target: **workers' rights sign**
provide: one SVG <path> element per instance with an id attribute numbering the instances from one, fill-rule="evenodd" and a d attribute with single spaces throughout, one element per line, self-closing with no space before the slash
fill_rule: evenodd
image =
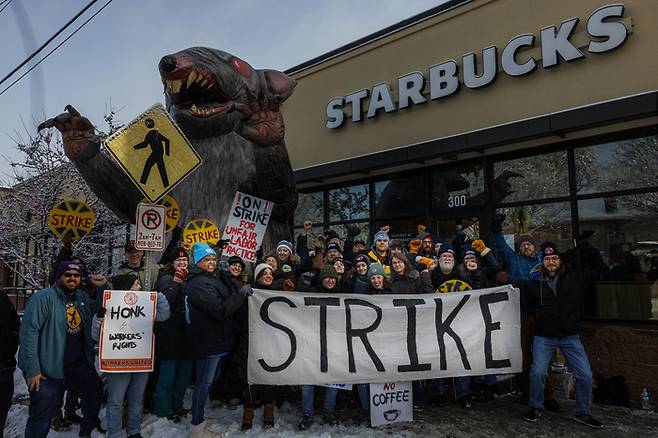
<path id="1" fill-rule="evenodd" d="M 249 340 L 248 381 L 253 384 L 274 384 L 379 383 L 420 380 L 432 378 L 521 372 L 521 367 L 519 290 L 508 285 L 490 289 L 442 294 L 405 295 L 311 294 L 255 290 L 249 304 Z"/>

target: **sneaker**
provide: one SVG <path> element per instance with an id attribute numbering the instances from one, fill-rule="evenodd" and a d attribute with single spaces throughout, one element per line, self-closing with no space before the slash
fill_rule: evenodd
<path id="1" fill-rule="evenodd" d="M 332 412 L 327 412 L 329 413 L 325 413 L 322 415 L 322 419 L 323 423 L 332 426 L 338 425 L 339 421 L 338 417 Z"/>
<path id="2" fill-rule="evenodd" d="M 172 415 L 168 415 L 166 418 L 174 423 L 180 423 L 181 421 L 181 417 L 177 414 L 170 414 Z"/>
<path id="3" fill-rule="evenodd" d="M 573 418 L 574 421 L 581 423 L 588 426 L 592 428 L 599 429 L 603 427 L 602 423 L 599 421 L 595 419 L 590 415 L 586 414 L 582 414 L 584 415 L 575 415 Z"/>
<path id="4" fill-rule="evenodd" d="M 416 413 L 422 413 L 424 411 L 424 407 L 421 405 L 414 404 L 413 407 L 413 412 Z"/>
<path id="5" fill-rule="evenodd" d="M 555 399 L 551 399 L 549 400 L 545 400 L 544 402 L 544 408 L 552 412 L 558 413 L 562 413 L 563 411 L 561 407 Z"/>
<path id="6" fill-rule="evenodd" d="M 302 419 L 298 425 L 298 430 L 303 431 L 308 429 L 312 426 L 313 422 L 313 417 L 309 414 L 304 414 L 302 418 Z"/>
<path id="7" fill-rule="evenodd" d="M 541 410 L 535 408 L 531 408 L 528 413 L 524 416 L 524 420 L 527 422 L 533 423 L 537 421 L 538 419 L 542 414 Z"/>
<path id="8" fill-rule="evenodd" d="M 459 399 L 459 402 L 462 408 L 469 409 L 473 406 L 472 405 L 470 398 L 467 396 L 468 397 L 463 397 Z"/>

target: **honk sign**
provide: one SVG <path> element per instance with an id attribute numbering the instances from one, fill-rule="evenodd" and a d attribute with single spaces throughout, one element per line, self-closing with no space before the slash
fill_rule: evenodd
<path id="1" fill-rule="evenodd" d="M 236 192 L 227 223 L 224 234 L 224 238 L 230 241 L 224 250 L 223 255 L 229 257 L 236 255 L 247 261 L 252 262 L 256 262 L 256 253 L 262 242 L 269 222 L 274 204 L 269 201 L 240 192 Z"/>

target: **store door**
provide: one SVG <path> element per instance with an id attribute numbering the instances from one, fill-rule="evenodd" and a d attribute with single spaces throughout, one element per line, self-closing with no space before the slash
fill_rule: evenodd
<path id="1" fill-rule="evenodd" d="M 455 237 L 457 228 L 461 226 L 465 233 L 467 240 L 475 240 L 480 238 L 480 218 L 482 215 L 480 209 L 467 209 L 469 210 L 452 211 L 437 214 L 433 225 L 434 233 L 441 235 L 449 244 Z"/>

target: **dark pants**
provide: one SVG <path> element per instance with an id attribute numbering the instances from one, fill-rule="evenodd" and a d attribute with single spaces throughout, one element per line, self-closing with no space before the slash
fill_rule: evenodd
<path id="1" fill-rule="evenodd" d="M 69 419 L 75 416 L 78 406 L 78 394 L 72 391 L 67 391 L 63 401 L 65 403 L 60 402 L 56 407 L 53 416 L 53 420 L 60 419 Z M 62 403 L 64 408 L 64 413 L 62 416 Z"/>
<path id="2" fill-rule="evenodd" d="M 184 411 L 183 406 L 183 399 L 191 377 L 194 362 L 190 359 L 184 359 L 180 360 L 160 360 L 159 374 L 156 385 L 155 394 L 154 413 L 158 416 L 163 417 L 175 414 L 181 415 Z"/>
<path id="3" fill-rule="evenodd" d="M 102 382 L 92 365 L 84 360 L 65 368 L 65 379 L 59 379 L 49 378 L 40 382 L 40 388 L 37 392 L 33 390 L 29 392 L 30 397 L 29 416 L 26 424 L 25 433 L 25 438 L 37 438 L 46 437 L 50 428 L 52 415 L 57 406 L 61 402 L 65 390 L 77 392 L 81 399 L 81 407 L 83 418 L 80 427 L 80 435 L 90 435 L 91 431 L 99 424 L 98 415 L 100 410 L 102 395 Z"/>
<path id="4" fill-rule="evenodd" d="M 0 438 L 3 438 L 4 434 L 4 429 L 8 413 L 11 406 L 14 389 L 14 383 L 13 379 L 14 369 L 2 369 L 0 372 Z"/>

